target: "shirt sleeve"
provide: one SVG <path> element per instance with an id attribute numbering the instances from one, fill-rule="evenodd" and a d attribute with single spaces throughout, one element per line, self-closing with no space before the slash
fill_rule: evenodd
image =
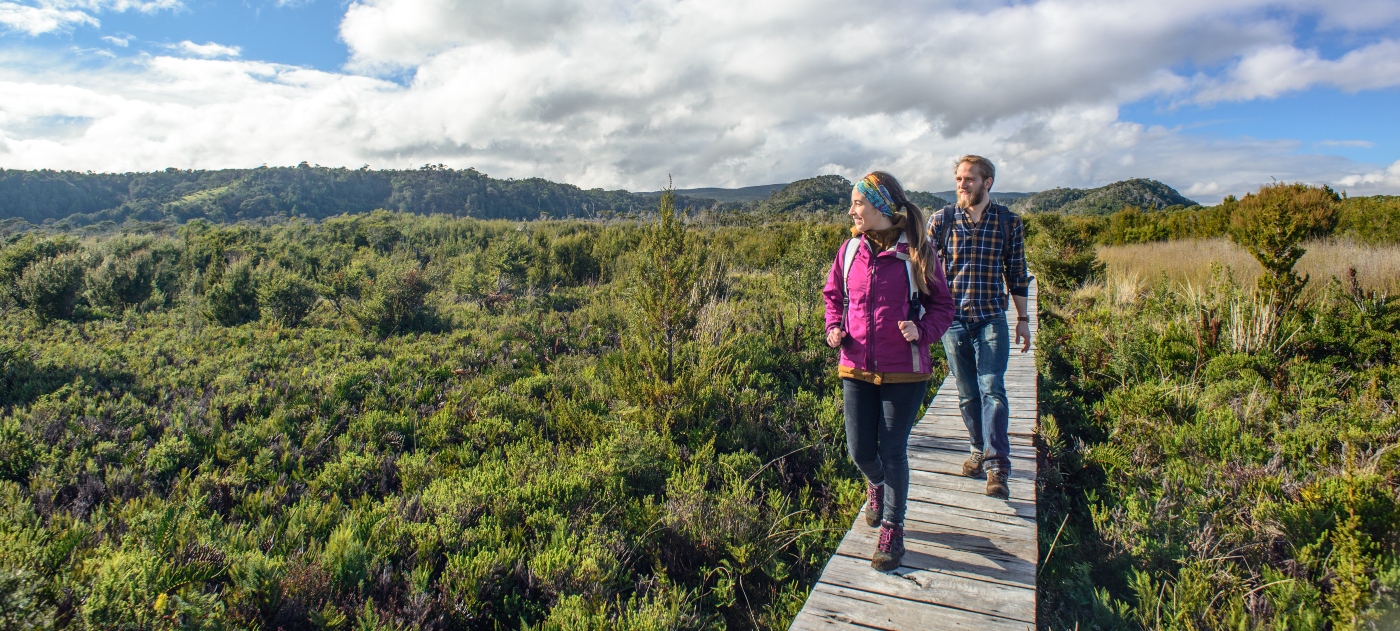
<path id="1" fill-rule="evenodd" d="M 1010 251 L 1003 267 L 1003 272 L 1008 292 L 1013 296 L 1027 297 L 1030 280 L 1027 269 L 1025 254 L 1024 233 L 1024 223 L 1021 217 L 1007 213 L 1011 219 L 1011 238 Z"/>

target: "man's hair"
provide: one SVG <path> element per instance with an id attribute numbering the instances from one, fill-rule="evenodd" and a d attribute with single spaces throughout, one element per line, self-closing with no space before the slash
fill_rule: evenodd
<path id="1" fill-rule="evenodd" d="M 975 166 L 983 179 L 995 179 L 995 167 L 991 161 L 983 157 L 975 155 L 970 154 L 961 156 L 953 166 L 955 174 L 958 167 L 965 163 L 969 163 Z"/>

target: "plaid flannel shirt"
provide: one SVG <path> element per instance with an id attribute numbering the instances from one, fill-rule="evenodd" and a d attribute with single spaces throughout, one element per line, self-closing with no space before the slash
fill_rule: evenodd
<path id="1" fill-rule="evenodd" d="M 945 273 L 956 308 L 955 320 L 966 323 L 977 323 L 1004 313 L 1008 306 L 1008 295 L 1027 296 L 1030 279 L 1027 272 L 1024 247 L 1024 225 L 1021 219 L 1004 206 L 993 203 L 987 206 L 980 224 L 972 224 L 968 214 L 960 208 L 954 210 L 954 223 L 949 231 L 944 260 Z M 930 228 L 930 236 L 937 250 L 944 214 L 941 210 L 934 213 Z M 1004 258 L 1001 227 L 1003 221 L 1011 221 L 1011 244 Z"/>

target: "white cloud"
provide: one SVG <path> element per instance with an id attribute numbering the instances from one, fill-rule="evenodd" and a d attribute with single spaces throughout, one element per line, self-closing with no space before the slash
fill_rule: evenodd
<path id="1" fill-rule="evenodd" d="M 1385 169 L 1366 173 L 1350 175 L 1339 179 L 1337 183 L 1349 192 L 1355 195 L 1377 194 L 1381 193 L 1394 194 L 1400 190 L 1400 160 L 1398 160 Z"/>
<path id="2" fill-rule="evenodd" d="M 211 42 L 203 44 L 196 44 L 188 39 L 170 47 L 186 54 L 207 59 L 226 57 L 240 57 L 241 48 L 237 46 L 226 46 Z"/>
<path id="3" fill-rule="evenodd" d="M 35 2 L 0 2 L 0 25 L 11 31 L 21 32 L 31 36 L 57 32 L 66 32 L 77 26 L 100 26 L 96 13 L 135 11 L 149 14 L 162 10 L 173 10 L 183 7 L 181 0 L 39 0 Z"/>
<path id="4" fill-rule="evenodd" d="M 96 26 L 98 23 L 96 19 L 84 12 L 44 6 L 31 6 L 10 2 L 0 2 L 0 24 L 7 29 L 24 33 L 33 36 L 45 33 L 68 30 L 76 26 L 87 25 Z"/>
<path id="5" fill-rule="evenodd" d="M 1363 140 L 1323 140 L 1315 143 L 1322 146 L 1353 148 L 1371 148 L 1375 146 L 1375 142 Z"/>
<path id="6" fill-rule="evenodd" d="M 1239 101 L 1273 97 L 1318 86 L 1334 87 L 1349 92 L 1400 86 L 1400 40 L 1386 39 L 1349 52 L 1335 60 L 1322 59 L 1316 50 L 1301 50 L 1290 45 L 1268 46 L 1248 53 L 1233 67 L 1226 78 L 1200 91 L 1196 96 L 1197 102 Z"/>
<path id="7" fill-rule="evenodd" d="M 111 36 L 102 36 L 100 39 L 116 46 L 125 48 L 125 47 L 129 46 L 130 42 L 133 38 L 129 36 L 125 37 Z"/>
<path id="8" fill-rule="evenodd" d="M 163 56 L 128 59 L 96 69 L 37 63 L 0 64 L 0 164 L 107 170 L 315 163 L 404 168 L 430 162 L 478 168 L 497 176 L 540 176 L 584 185 L 654 190 L 672 173 L 681 187 L 786 181 L 826 171 L 854 177 L 874 167 L 891 169 L 913 188 L 943 191 L 951 185 L 950 160 L 965 152 L 979 152 L 999 162 L 999 190 L 1096 185 L 1128 177 L 1156 177 L 1206 201 L 1255 188 L 1270 178 L 1334 182 L 1376 170 L 1338 157 L 1303 154 L 1299 142 L 1218 141 L 1119 120 L 1118 105 L 1151 96 L 1183 101 L 1263 98 L 1322 84 L 1354 91 L 1392 84 L 1395 39 L 1379 39 L 1331 61 L 1295 47 L 1295 21 L 1305 14 L 1337 32 L 1370 34 L 1400 22 L 1394 4 L 1367 0 L 1336 8 L 1316 0 L 1049 1 L 982 4 L 888 0 L 861 4 L 834 0 L 694 3 L 665 0 L 359 0 L 348 7 L 340 32 L 351 53 L 351 72 L 321 72 L 238 59 L 236 47 L 182 42 L 177 49 L 200 60 Z M 1213 76 L 1182 76 L 1174 67 L 1226 68 Z M 410 78 L 402 85 L 373 77 L 381 70 Z"/>

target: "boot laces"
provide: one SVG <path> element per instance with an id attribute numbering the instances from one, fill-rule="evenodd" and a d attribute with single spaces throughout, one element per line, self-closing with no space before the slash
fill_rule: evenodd
<path id="1" fill-rule="evenodd" d="M 872 509 L 877 510 L 882 508 L 883 493 L 884 489 L 883 485 L 876 485 L 868 482 L 867 487 L 867 497 Z"/>
<path id="2" fill-rule="evenodd" d="M 882 552 L 890 552 L 898 544 L 902 543 L 902 528 L 897 526 L 893 526 L 887 523 L 882 523 L 880 531 L 877 549 Z"/>

